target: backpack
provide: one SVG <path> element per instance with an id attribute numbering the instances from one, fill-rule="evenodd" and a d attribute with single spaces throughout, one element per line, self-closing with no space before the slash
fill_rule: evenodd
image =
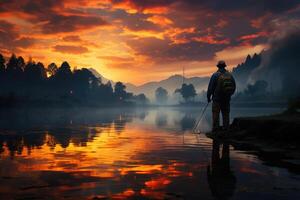
<path id="1" fill-rule="evenodd" d="M 228 97 L 232 96 L 235 90 L 235 84 L 232 75 L 228 72 L 224 72 L 226 73 L 220 73 L 220 74 L 217 81 L 216 92 L 219 95 L 224 97 Z"/>

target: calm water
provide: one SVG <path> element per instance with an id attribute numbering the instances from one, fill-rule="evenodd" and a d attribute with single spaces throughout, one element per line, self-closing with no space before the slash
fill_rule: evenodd
<path id="1" fill-rule="evenodd" d="M 219 143 L 208 138 L 203 134 L 197 135 L 190 132 L 201 109 L 188 109 L 170 108 L 168 109 L 154 109 L 140 110 L 128 109 L 70 110 L 66 111 L 56 110 L 38 110 L 1 113 L 0 124 L 0 199 L 122 199 L 126 198 L 139 199 L 268 199 L 300 199 L 299 186 L 299 161 L 293 161 L 289 165 L 271 161 L 264 156 L 253 150 L 240 150 L 228 144 Z M 232 117 L 239 116 L 252 116 L 280 112 L 280 109 L 240 109 L 232 109 Z M 199 128 L 203 131 L 210 129 L 210 110 L 207 113 Z"/>

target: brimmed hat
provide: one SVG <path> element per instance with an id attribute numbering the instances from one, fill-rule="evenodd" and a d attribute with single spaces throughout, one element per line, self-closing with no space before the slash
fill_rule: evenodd
<path id="1" fill-rule="evenodd" d="M 227 66 L 224 60 L 220 60 L 220 62 L 219 60 L 216 66 L 219 67 L 226 67 Z"/>

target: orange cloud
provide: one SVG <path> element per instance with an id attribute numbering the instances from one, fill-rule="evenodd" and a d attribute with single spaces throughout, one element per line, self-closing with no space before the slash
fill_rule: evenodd
<path id="1" fill-rule="evenodd" d="M 217 28 L 223 28 L 228 25 L 229 22 L 223 19 L 221 19 L 221 21 L 220 19 L 216 25 Z"/>
<path id="2" fill-rule="evenodd" d="M 254 52 L 258 53 L 264 46 L 269 32 L 287 27 L 286 23 L 279 27 L 276 24 L 294 19 L 294 24 L 299 21 L 293 10 L 297 7 L 294 2 L 288 3 L 281 1 L 271 6 L 269 0 L 265 5 L 266 11 L 253 12 L 253 8 L 263 6 L 259 0 L 250 9 L 246 1 L 236 4 L 233 0 L 223 5 L 215 6 L 207 0 L 203 1 L 165 0 L 158 1 L 140 0 L 50 0 L 37 1 L 33 0 L 11 0 L 1 1 L 0 16 L 0 52 L 7 56 L 13 52 L 26 57 L 42 58 L 42 62 L 49 63 L 53 61 L 58 63 L 67 60 L 74 66 L 91 67 L 96 68 L 105 76 L 112 79 L 127 82 L 141 83 L 149 81 L 162 79 L 181 70 L 178 66 L 183 64 L 189 67 L 189 74 L 200 76 L 206 75 L 215 69 L 210 66 L 215 65 L 215 59 L 221 57 L 233 65 L 243 60 L 246 55 Z M 129 73 L 133 76 L 123 76 Z"/>
<path id="3" fill-rule="evenodd" d="M 171 180 L 167 178 L 161 177 L 162 178 L 155 179 L 149 180 L 151 181 L 146 181 L 145 183 L 146 187 L 153 189 L 161 189 L 166 187 L 167 184 L 168 186 L 171 182 Z"/>
<path id="4" fill-rule="evenodd" d="M 244 61 L 245 57 L 249 54 L 251 55 L 255 53 L 259 53 L 263 50 L 267 48 L 267 46 L 265 45 L 259 45 L 253 46 L 249 44 L 245 45 L 244 44 L 240 46 L 236 46 L 228 47 L 220 51 L 216 52 L 216 60 L 224 60 L 224 59 L 230 63 L 232 68 L 232 65 L 236 65 L 241 62 Z"/>
<path id="5" fill-rule="evenodd" d="M 105 9 L 109 8 L 112 2 L 111 0 L 100 0 L 102 1 L 96 0 L 75 0 L 77 1 L 71 0 L 63 0 L 64 6 L 65 7 L 76 7 L 81 6 L 79 7 L 96 8 L 101 8 Z"/>
<path id="6" fill-rule="evenodd" d="M 63 45 L 57 45 L 53 47 L 53 50 L 58 52 L 72 54 L 81 54 L 89 52 L 87 51 L 89 50 L 85 47 L 79 46 Z"/>
<path id="7" fill-rule="evenodd" d="M 148 18 L 147 17 L 147 21 L 149 21 L 155 24 L 157 24 L 161 26 L 165 26 L 173 24 L 173 21 L 166 17 L 158 15 L 154 15 L 152 16 Z"/>
<path id="8" fill-rule="evenodd" d="M 239 40 L 250 40 L 255 39 L 260 37 L 264 37 L 268 36 L 268 33 L 263 31 L 264 32 L 261 32 L 253 34 L 245 35 L 240 37 Z"/>
<path id="9" fill-rule="evenodd" d="M 195 27 L 191 27 L 189 28 L 172 28 L 168 29 L 165 31 L 165 35 L 171 40 L 173 44 L 182 44 L 187 43 L 191 40 L 188 38 L 180 36 L 183 34 L 188 34 L 195 33 L 196 29 Z"/>
<path id="10" fill-rule="evenodd" d="M 83 40 L 77 35 L 69 35 L 62 38 L 62 39 L 67 42 L 79 42 Z"/>
<path id="11" fill-rule="evenodd" d="M 272 16 L 270 15 L 272 14 L 268 13 L 266 14 L 261 17 L 255 18 L 257 19 L 252 19 L 250 22 L 252 27 L 259 29 L 260 28 L 265 24 L 266 20 L 267 20 Z"/>
<path id="12" fill-rule="evenodd" d="M 138 38 L 147 38 L 151 37 L 156 38 L 162 40 L 164 39 L 164 32 L 160 32 L 152 30 L 136 30 L 134 31 L 127 28 L 124 28 L 123 31 L 125 31 L 121 34 L 125 35 L 130 36 L 136 36 Z"/>
<path id="13" fill-rule="evenodd" d="M 98 58 L 111 61 L 114 62 L 114 61 L 119 62 L 124 62 L 133 61 L 135 60 L 131 57 L 126 57 L 110 56 L 98 56 Z"/>
<path id="14" fill-rule="evenodd" d="M 122 0 L 124 1 L 113 2 L 112 0 L 112 7 L 115 9 L 120 9 L 124 10 L 128 13 L 133 14 L 140 12 L 140 13 L 149 14 L 160 14 L 167 13 L 169 9 L 167 5 L 162 5 L 162 3 L 156 2 L 152 3 L 154 4 L 149 3 L 143 4 L 143 1 L 137 2 L 139 1 L 126 0 Z"/>
<path id="15" fill-rule="evenodd" d="M 192 40 L 203 43 L 212 44 L 228 44 L 230 43 L 229 39 L 225 39 L 221 40 L 216 39 L 214 36 L 209 35 L 207 36 L 193 37 Z"/>
<path id="16" fill-rule="evenodd" d="M 168 7 L 164 7 L 160 6 L 162 7 L 147 8 L 143 10 L 143 13 L 146 14 L 164 14 L 168 13 L 169 9 Z"/>
<path id="17" fill-rule="evenodd" d="M 62 37 L 62 41 L 68 44 L 68 45 L 73 44 L 73 46 L 77 45 L 78 46 L 83 46 L 87 47 L 86 46 L 90 47 L 99 48 L 102 46 L 97 43 L 93 42 L 89 40 L 83 39 L 79 36 L 77 35 L 67 35 Z"/>
<path id="18" fill-rule="evenodd" d="M 32 37 L 26 36 L 21 35 L 20 31 L 17 25 L 3 20 L 0 20 L 0 52 L 7 54 L 10 53 L 19 53 L 24 49 L 31 47 L 36 43 L 36 39 Z"/>
<path id="19" fill-rule="evenodd" d="M 116 9 L 120 9 L 124 10 L 129 13 L 133 14 L 138 12 L 138 8 L 129 0 L 125 0 L 125 1 L 116 2 L 113 4 L 113 8 Z"/>

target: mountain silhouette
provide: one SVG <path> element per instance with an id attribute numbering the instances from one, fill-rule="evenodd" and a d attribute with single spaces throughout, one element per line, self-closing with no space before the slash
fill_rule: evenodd
<path id="1" fill-rule="evenodd" d="M 110 81 L 113 86 L 115 83 L 115 82 L 107 78 L 102 75 L 96 70 L 93 68 L 89 68 L 88 70 L 92 72 L 95 77 L 100 78 L 101 78 L 101 82 L 105 84 L 106 83 Z"/>
<path id="2" fill-rule="evenodd" d="M 244 90 L 247 85 L 251 75 L 260 65 L 261 64 L 262 56 L 266 54 L 265 50 L 260 53 L 258 54 L 255 53 L 253 56 L 249 55 L 246 57 L 245 61 L 239 64 L 235 67 L 233 68 L 232 73 L 237 83 L 238 89 L 239 91 Z"/>
<path id="3" fill-rule="evenodd" d="M 176 89 L 181 87 L 181 86 L 183 82 L 183 76 L 178 74 L 171 76 L 168 78 L 160 81 L 156 81 L 148 82 L 144 84 L 138 86 L 131 83 L 125 83 L 127 91 L 136 94 L 144 93 L 148 98 L 153 99 L 154 99 L 155 90 L 159 87 L 162 87 L 166 89 L 170 95 L 173 94 Z M 209 81 L 209 77 L 192 77 L 190 78 L 186 78 L 185 77 L 184 82 L 188 84 L 193 84 L 199 94 L 202 90 L 206 90 Z M 88 69 L 97 77 L 101 78 L 103 83 L 106 83 L 107 81 L 111 81 L 112 85 L 115 82 L 106 78 L 94 69 L 90 68 L 92 69 Z"/>
<path id="4" fill-rule="evenodd" d="M 153 99 L 154 97 L 155 91 L 158 87 L 162 87 L 166 89 L 171 96 L 177 88 L 180 88 L 183 82 L 183 76 L 181 75 L 173 75 L 166 79 L 159 81 L 157 81 L 149 82 L 139 86 L 131 85 L 133 84 L 127 85 L 127 90 L 134 93 L 142 93 L 146 94 L 148 98 Z M 188 84 L 193 84 L 198 93 L 202 91 L 202 90 L 206 90 L 209 81 L 209 77 L 192 77 L 190 78 L 184 78 L 184 82 Z"/>

